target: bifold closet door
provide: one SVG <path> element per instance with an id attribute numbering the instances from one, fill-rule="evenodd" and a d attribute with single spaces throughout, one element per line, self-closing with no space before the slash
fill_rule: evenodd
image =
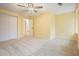
<path id="1" fill-rule="evenodd" d="M 16 39 L 17 37 L 17 16 L 12 16 L 7 14 L 1 13 L 0 14 L 0 41 L 3 41 L 11 39 Z"/>

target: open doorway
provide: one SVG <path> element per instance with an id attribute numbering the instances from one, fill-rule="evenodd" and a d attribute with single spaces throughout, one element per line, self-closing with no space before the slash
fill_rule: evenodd
<path id="1" fill-rule="evenodd" d="M 33 21 L 30 19 L 24 19 L 24 29 L 26 36 L 33 36 Z"/>

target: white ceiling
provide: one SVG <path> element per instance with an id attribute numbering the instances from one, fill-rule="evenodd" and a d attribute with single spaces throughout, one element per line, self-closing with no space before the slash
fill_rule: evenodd
<path id="1" fill-rule="evenodd" d="M 60 5 L 53 3 L 55 4 L 48 4 L 49 11 L 53 11 L 55 14 L 59 14 L 69 12 L 71 12 L 75 10 L 75 4 L 73 3 L 63 3 L 63 5 L 62 6 L 58 6 Z"/>
<path id="2" fill-rule="evenodd" d="M 64 3 L 62 4 L 64 5 L 60 6 L 56 3 L 40 3 L 43 7 L 44 8 L 37 10 L 40 12 L 38 13 L 47 12 L 52 12 L 57 15 L 58 14 L 69 12 L 71 12 L 75 10 L 75 4 L 73 3 Z M 17 6 L 17 3 L 0 3 L 0 8 L 4 8 L 9 10 L 12 11 L 23 14 L 24 15 L 31 15 L 30 11 L 27 10 L 27 8 Z"/>

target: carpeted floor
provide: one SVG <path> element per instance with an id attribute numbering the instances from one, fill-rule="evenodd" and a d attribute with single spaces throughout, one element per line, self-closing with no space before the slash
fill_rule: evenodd
<path id="1" fill-rule="evenodd" d="M 64 39 L 53 39 L 51 40 L 47 38 L 48 39 L 43 38 L 45 39 L 37 38 L 27 37 L 29 38 L 24 38 L 17 40 L 13 40 L 2 42 L 0 42 L 0 56 L 78 56 L 79 54 L 79 50 L 77 48 L 77 44 L 76 46 L 77 42 L 76 41 L 70 40 L 66 39 L 68 40 Z"/>

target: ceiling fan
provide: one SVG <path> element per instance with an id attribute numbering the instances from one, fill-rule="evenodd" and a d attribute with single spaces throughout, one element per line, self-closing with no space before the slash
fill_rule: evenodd
<path id="1" fill-rule="evenodd" d="M 28 3 L 24 4 L 26 3 L 22 4 L 24 3 L 16 5 L 22 7 L 29 9 L 28 10 L 34 11 L 36 14 L 38 11 L 38 9 L 42 9 L 44 7 L 41 5 L 36 5 L 32 3 Z"/>

